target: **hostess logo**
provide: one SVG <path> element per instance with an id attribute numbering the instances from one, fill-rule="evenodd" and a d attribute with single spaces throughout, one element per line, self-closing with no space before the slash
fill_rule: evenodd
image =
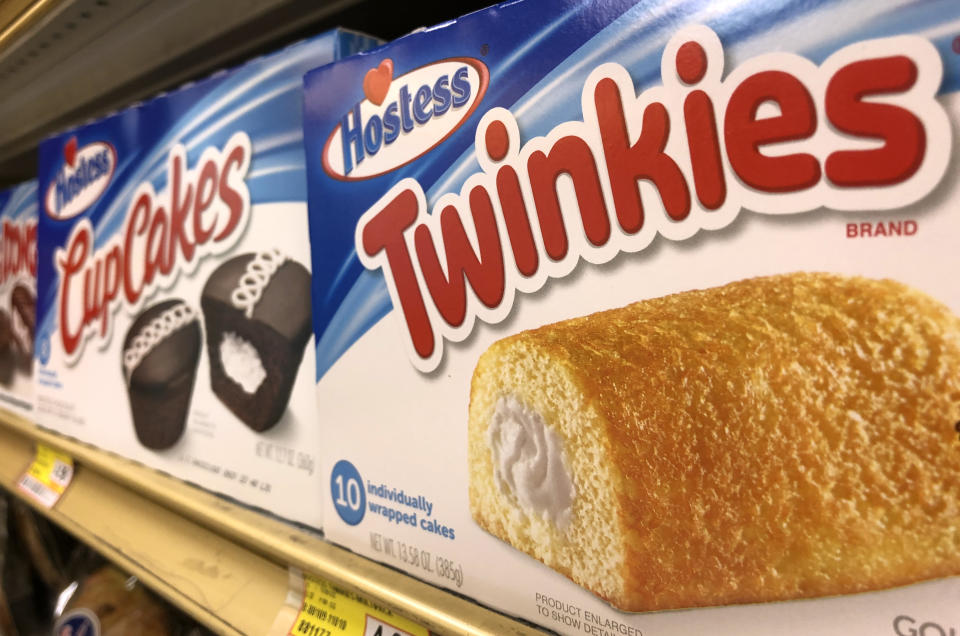
<path id="1" fill-rule="evenodd" d="M 78 149 L 77 137 L 72 137 L 65 145 L 63 151 L 64 163 L 47 189 L 45 200 L 45 208 L 47 215 L 56 220 L 65 220 L 79 215 L 92 205 L 106 189 L 112 178 L 117 162 L 117 156 L 114 147 L 106 142 L 92 142 Z"/>
<path id="2" fill-rule="evenodd" d="M 342 116 L 339 124 L 328 138 L 323 151 L 323 166 L 328 175 L 341 180 L 358 180 L 372 178 L 392 171 L 418 158 L 448 138 L 477 108 L 487 88 L 489 77 L 488 69 L 481 61 L 471 58 L 450 58 L 424 65 L 394 79 L 392 60 L 387 59 L 366 73 L 363 83 L 364 99 Z"/>

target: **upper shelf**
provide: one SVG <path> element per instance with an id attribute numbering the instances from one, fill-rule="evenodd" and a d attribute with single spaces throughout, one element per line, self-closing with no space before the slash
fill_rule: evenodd
<path id="1" fill-rule="evenodd" d="M 342 0 L 322 2 L 295 0 L 32 0 L 13 0 L 0 4 L 0 132 L 0 183 L 32 177 L 32 152 L 43 137 L 55 131 L 105 113 L 257 52 L 264 46 L 356 4 L 358 0 Z"/>
<path id="2" fill-rule="evenodd" d="M 52 510 L 42 512 L 125 569 L 141 578 L 147 585 L 198 620 L 220 633 L 266 634 L 283 603 L 288 585 L 287 568 L 292 566 L 318 576 L 387 607 L 440 634 L 486 634 L 499 636 L 542 633 L 462 598 L 327 543 L 316 534 L 257 513 L 137 464 L 41 429 L 18 417 L 0 410 L 0 485 L 16 494 L 15 482 L 31 459 L 36 441 L 70 454 L 79 467 L 68 490 Z"/>
<path id="3" fill-rule="evenodd" d="M 35 148 L 45 136 L 105 114 L 256 55 L 339 25 L 390 39 L 424 25 L 437 23 L 490 4 L 493 0 L 466 0 L 456 3 L 387 3 L 379 0 L 133 0 L 3 0 L 0 9 L 0 188 L 35 176 Z"/>

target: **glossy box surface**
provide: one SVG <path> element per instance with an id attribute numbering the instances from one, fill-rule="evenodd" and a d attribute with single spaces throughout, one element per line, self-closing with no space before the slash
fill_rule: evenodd
<path id="1" fill-rule="evenodd" d="M 312 72 L 306 78 L 306 137 L 320 410 L 330 427 L 320 474 L 329 483 L 325 532 L 335 542 L 565 634 L 849 634 L 946 633 L 957 625 L 960 464 L 960 295 L 954 279 L 960 265 L 956 137 L 960 80 L 960 6 L 952 2 L 553 2 L 526 0 L 490 8 Z"/>
<path id="2" fill-rule="evenodd" d="M 322 432 L 312 395 L 314 364 L 309 338 L 309 251 L 302 135 L 302 76 L 306 70 L 374 45 L 372 38 L 334 30 L 44 141 L 40 149 L 39 204 L 41 208 L 37 369 L 38 420 L 42 425 L 289 519 L 319 527 L 321 518 L 316 472 Z M 302 323 L 300 330 L 285 327 L 282 320 Z"/>

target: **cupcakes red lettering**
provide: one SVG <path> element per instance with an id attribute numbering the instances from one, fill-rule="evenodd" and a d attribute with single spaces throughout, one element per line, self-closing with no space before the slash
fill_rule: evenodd
<path id="1" fill-rule="evenodd" d="M 60 279 L 58 298 L 61 343 L 69 361 L 73 361 L 80 355 L 84 341 L 91 337 L 108 338 L 112 328 L 113 315 L 123 304 L 134 309 L 158 290 L 169 287 L 181 271 L 193 269 L 199 260 L 213 253 L 220 253 L 237 241 L 249 218 L 250 196 L 243 179 L 249 168 L 251 153 L 250 140 L 246 133 L 238 132 L 229 139 L 222 150 L 210 146 L 204 150 L 193 170 L 188 170 L 185 147 L 178 144 L 171 149 L 167 160 L 168 189 L 157 194 L 149 182 L 141 183 L 134 194 L 123 229 L 101 247 L 94 249 L 94 229 L 87 218 L 76 223 L 64 247 L 56 250 L 54 260 Z"/>

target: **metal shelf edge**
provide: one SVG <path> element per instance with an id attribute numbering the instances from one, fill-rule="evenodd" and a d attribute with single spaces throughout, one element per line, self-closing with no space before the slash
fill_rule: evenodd
<path id="1" fill-rule="evenodd" d="M 281 566 L 294 566 L 374 600 L 440 634 L 488 634 L 492 636 L 538 634 L 542 632 L 470 601 L 326 542 L 319 535 L 233 503 L 139 464 L 43 429 L 19 416 L 0 410 L 0 431 L 59 449 L 71 455 L 84 469 L 158 504 L 161 508 L 186 519 Z"/>

